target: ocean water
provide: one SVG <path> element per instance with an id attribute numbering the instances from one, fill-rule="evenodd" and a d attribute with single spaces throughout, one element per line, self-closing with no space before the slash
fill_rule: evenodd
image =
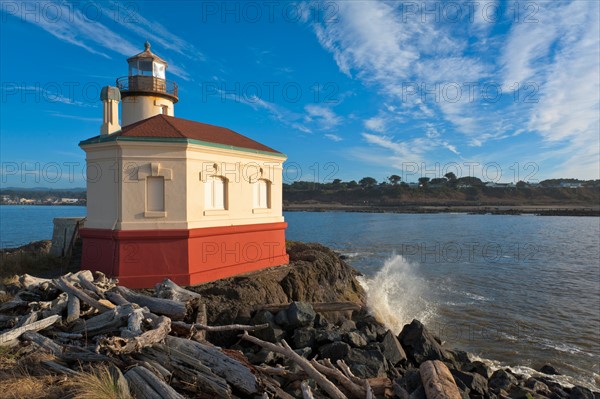
<path id="1" fill-rule="evenodd" d="M 496 367 L 509 366 L 521 373 L 530 373 L 548 362 L 567 375 L 559 378 L 560 382 L 583 384 L 598 391 L 600 368 L 600 217 L 552 217 L 497 215 L 436 214 L 387 214 L 324 212 L 286 212 L 285 217 L 288 224 L 287 239 L 322 243 L 345 255 L 349 263 L 364 274 L 362 281 L 368 292 L 370 308 L 396 333 L 414 318 L 421 320 L 450 346 L 470 352 Z M 0 247 L 12 247 L 52 237 L 52 218 L 85 216 L 85 207 L 65 206 L 0 206 Z"/>
<path id="2" fill-rule="evenodd" d="M 49 240 L 52 238 L 53 226 L 53 219 L 57 217 L 86 217 L 86 206 L 35 206 L 5 205 L 0 207 L 0 248 L 8 248 L 20 246 L 33 241 L 44 240 Z"/>
<path id="3" fill-rule="evenodd" d="M 438 214 L 383 214 L 328 212 L 289 212 L 284 215 L 288 223 L 287 240 L 320 242 L 347 256 L 347 262 L 363 273 L 362 281 L 367 290 L 371 309 L 391 328 L 397 332 L 414 318 L 421 320 L 450 346 L 470 352 L 496 367 L 509 366 L 524 374 L 535 374 L 533 370 L 549 362 L 566 376 L 558 378 L 561 382 L 581 384 L 599 390 L 600 379 L 600 217 L 554 217 L 498 215 Z"/>

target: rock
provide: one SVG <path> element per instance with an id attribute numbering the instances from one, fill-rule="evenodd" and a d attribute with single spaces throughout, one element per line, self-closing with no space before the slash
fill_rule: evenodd
<path id="1" fill-rule="evenodd" d="M 550 365 L 546 364 L 539 369 L 540 372 L 549 375 L 560 375 L 560 372 L 554 367 Z"/>
<path id="2" fill-rule="evenodd" d="M 395 366 L 401 363 L 405 363 L 407 361 L 407 357 L 405 352 L 400 343 L 391 330 L 388 330 L 384 337 L 382 341 L 382 350 L 385 357 L 393 366 Z"/>
<path id="3" fill-rule="evenodd" d="M 388 330 L 388 328 L 381 323 L 371 315 L 361 315 L 361 317 L 357 319 L 356 324 L 356 328 L 360 330 L 364 333 L 366 333 L 365 330 L 369 329 L 371 334 L 373 334 L 373 340 L 381 340 Z"/>
<path id="4" fill-rule="evenodd" d="M 263 348 L 254 354 L 248 355 L 248 359 L 250 363 L 257 365 L 262 364 L 274 364 L 278 362 L 283 360 L 283 356 L 276 353 Z"/>
<path id="5" fill-rule="evenodd" d="M 323 314 L 319 313 L 317 313 L 316 317 L 315 315 L 314 326 L 316 328 L 325 328 L 330 326 L 330 324 L 329 322 Z"/>
<path id="6" fill-rule="evenodd" d="M 510 389 L 509 393 L 509 397 L 513 399 L 540 399 L 543 397 L 532 390 L 525 387 L 519 386 L 515 386 Z"/>
<path id="7" fill-rule="evenodd" d="M 472 372 L 477 373 L 483 376 L 486 380 L 489 379 L 492 374 L 491 369 L 484 363 L 480 361 L 473 361 L 463 366 L 463 371 Z"/>
<path id="8" fill-rule="evenodd" d="M 344 319 L 339 325 L 339 328 L 340 330 L 349 332 L 357 329 L 356 323 L 352 320 L 348 319 Z"/>
<path id="9" fill-rule="evenodd" d="M 471 373 L 460 371 L 461 370 L 452 369 L 451 372 L 455 380 L 455 382 L 462 381 L 470 391 L 474 391 L 483 396 L 487 394 L 488 390 L 488 383 L 486 379 L 481 375 L 477 373 Z"/>
<path id="10" fill-rule="evenodd" d="M 343 340 L 355 348 L 360 348 L 365 346 L 368 344 L 367 340 L 361 332 L 356 331 L 352 331 L 343 335 Z"/>
<path id="11" fill-rule="evenodd" d="M 341 340 L 342 336 L 339 330 L 331 328 L 319 329 L 316 332 L 316 337 L 315 337 L 317 344 L 322 344 L 327 343 L 336 342 Z"/>
<path id="12" fill-rule="evenodd" d="M 594 399 L 594 395 L 591 390 L 581 386 L 576 386 L 571 389 L 570 395 L 570 399 Z"/>
<path id="13" fill-rule="evenodd" d="M 328 358 L 334 363 L 338 360 L 346 358 L 350 352 L 351 349 L 349 345 L 343 342 L 336 341 L 322 346 L 318 349 L 318 351 L 320 358 L 324 359 Z"/>
<path id="14" fill-rule="evenodd" d="M 284 337 L 285 333 L 279 326 L 275 323 L 273 314 L 268 311 L 259 311 L 252 320 L 252 323 L 256 325 L 259 324 L 269 324 L 269 327 L 259 330 L 255 331 L 255 336 L 263 340 L 275 343 L 279 341 Z"/>
<path id="15" fill-rule="evenodd" d="M 424 390 L 423 386 L 419 386 L 418 388 L 409 395 L 409 399 L 428 399 L 426 396 L 425 390 Z"/>
<path id="16" fill-rule="evenodd" d="M 418 370 L 412 369 L 408 369 L 401 378 L 396 379 L 395 383 L 405 389 L 409 394 L 416 390 L 416 389 L 422 385 L 422 382 Z"/>
<path id="17" fill-rule="evenodd" d="M 316 314 L 312 306 L 305 302 L 294 302 L 287 308 L 287 316 L 288 324 L 290 328 L 297 328 L 301 327 L 312 326 L 315 318 Z"/>
<path id="18" fill-rule="evenodd" d="M 274 320 L 276 324 L 285 328 L 289 325 L 289 321 L 287 315 L 287 311 L 285 310 L 280 310 L 275 316 Z"/>
<path id="19" fill-rule="evenodd" d="M 187 288 L 202 295 L 202 300 L 206 305 L 209 325 L 247 324 L 256 308 L 268 304 L 287 304 L 294 301 L 313 302 L 328 302 L 351 301 L 364 307 L 366 295 L 356 277 L 358 273 L 344 262 L 331 250 L 319 244 L 289 243 L 288 252 L 290 256 L 290 264 L 249 273 Z M 209 333 L 208 337 L 211 342 L 220 346 L 227 346 L 238 341 L 239 331 L 218 333 Z"/>
<path id="20" fill-rule="evenodd" d="M 445 356 L 444 350 L 440 345 L 435 338 L 425 327 L 421 322 L 415 319 L 409 324 L 404 326 L 398 338 L 409 359 L 418 365 L 427 360 L 443 360 Z"/>
<path id="21" fill-rule="evenodd" d="M 315 347 L 316 341 L 315 336 L 316 338 L 316 330 L 312 327 L 306 327 L 295 330 L 294 334 L 292 338 L 292 342 L 294 346 L 294 348 L 299 349 L 307 347 L 311 347 L 311 348 Z"/>
<path id="22" fill-rule="evenodd" d="M 509 391 L 510 387 L 517 384 L 517 379 L 510 373 L 503 369 L 499 369 L 494 372 L 488 381 L 488 386 L 494 393 L 498 393 L 500 390 Z"/>
<path id="23" fill-rule="evenodd" d="M 528 378 L 525 382 L 524 386 L 542 395 L 547 396 L 549 395 L 551 391 L 550 390 L 548 386 L 542 382 L 534 378 Z"/>
<path id="24" fill-rule="evenodd" d="M 385 358 L 379 349 L 351 349 L 345 360 L 353 373 L 360 378 L 373 378 L 386 376 L 385 362 Z"/>

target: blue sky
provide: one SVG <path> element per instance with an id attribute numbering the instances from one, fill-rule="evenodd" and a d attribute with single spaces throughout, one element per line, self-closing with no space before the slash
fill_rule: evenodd
<path id="1" fill-rule="evenodd" d="M 102 110 L 98 97 L 100 88 L 127 74 L 126 58 L 143 50 L 143 42 L 149 39 L 153 51 L 169 62 L 168 78 L 180 84 L 179 100 L 174 113 L 179 117 L 228 127 L 288 154 L 284 179 L 330 181 L 335 178 L 348 180 L 371 176 L 379 180 L 396 173 L 406 181 L 416 181 L 419 176 L 438 177 L 450 171 L 491 181 L 511 182 L 566 177 L 598 179 L 600 167 L 600 63 L 599 1 L 550 2 L 524 1 L 517 2 L 392 2 L 371 0 L 306 2 L 262 1 L 251 2 L 219 1 L 36 2 L 0 1 L 0 80 L 2 84 L 0 118 L 2 186 L 84 187 L 84 155 L 77 142 L 99 134 Z"/>

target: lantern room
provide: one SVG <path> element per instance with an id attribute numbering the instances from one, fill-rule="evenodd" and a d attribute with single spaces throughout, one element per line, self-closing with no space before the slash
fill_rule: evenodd
<path id="1" fill-rule="evenodd" d="M 152 53 L 150 43 L 146 42 L 144 51 L 128 59 L 129 71 L 128 75 L 117 79 L 117 87 L 120 91 L 123 101 L 123 107 L 122 126 L 126 126 L 159 114 L 174 116 L 174 104 L 178 102 L 178 87 L 176 83 L 166 79 L 167 62 L 158 56 Z"/>

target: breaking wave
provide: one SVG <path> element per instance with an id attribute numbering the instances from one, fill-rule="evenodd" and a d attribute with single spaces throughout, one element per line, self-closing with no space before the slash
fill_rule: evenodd
<path id="1" fill-rule="evenodd" d="M 435 313 L 435 306 L 427 297 L 427 293 L 431 292 L 425 279 L 418 275 L 416 265 L 408 261 L 402 255 L 394 255 L 384 262 L 384 266 L 372 277 L 362 277 L 360 281 L 367 293 L 367 304 L 372 314 L 376 317 L 395 333 L 399 333 L 404 325 L 410 323 L 413 319 L 417 319 L 426 324 Z"/>

